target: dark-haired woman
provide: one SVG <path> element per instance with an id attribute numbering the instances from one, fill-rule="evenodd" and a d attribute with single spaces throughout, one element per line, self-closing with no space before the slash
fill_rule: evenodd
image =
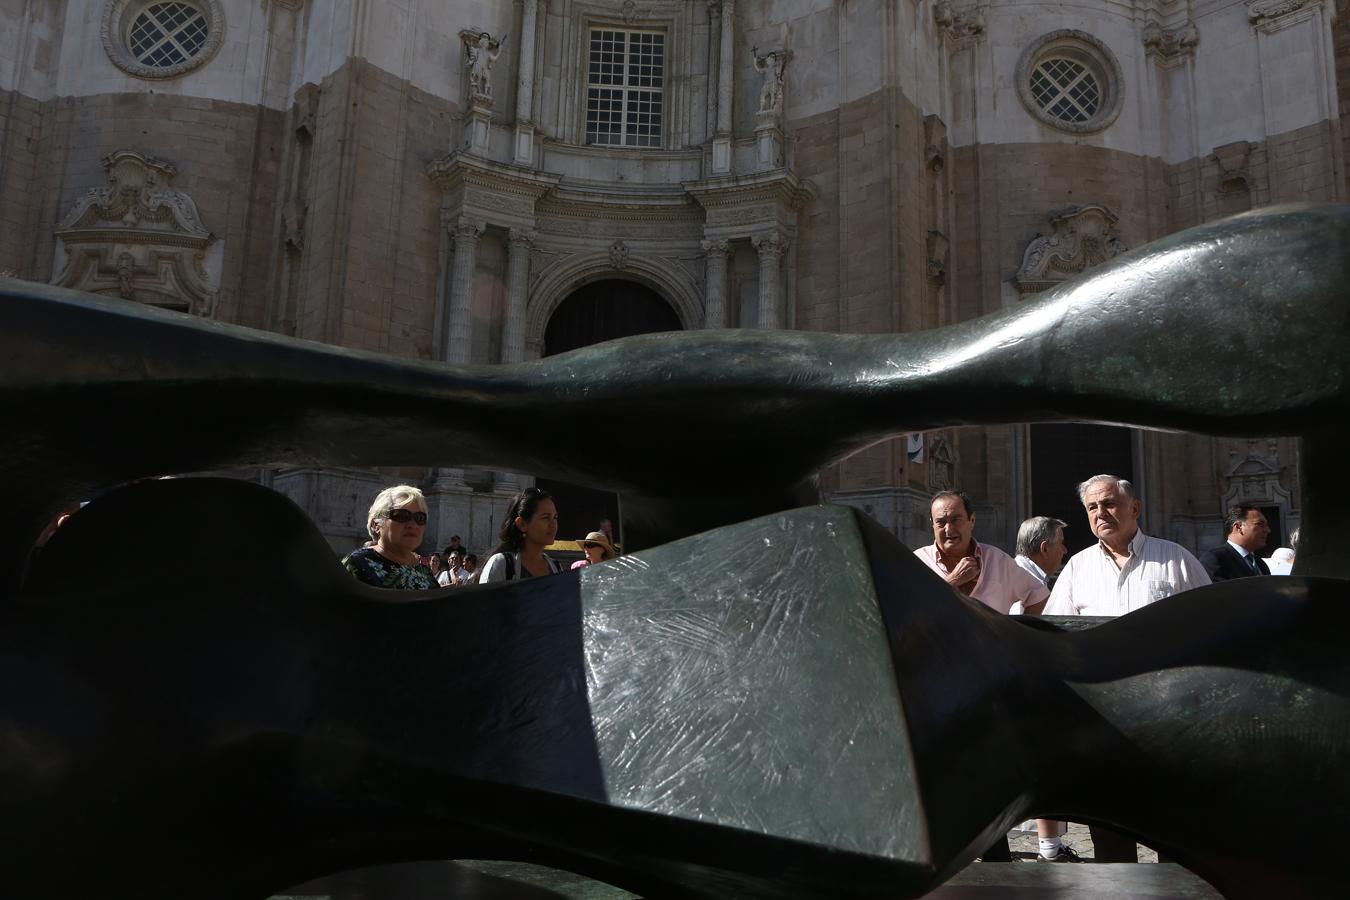
<path id="1" fill-rule="evenodd" d="M 558 521 L 557 509 L 550 493 L 538 488 L 529 488 L 514 497 L 500 531 L 500 543 L 496 552 L 484 564 L 478 583 L 482 584 L 555 574 L 560 570 L 555 562 L 544 555 L 544 549 L 556 540 Z"/>

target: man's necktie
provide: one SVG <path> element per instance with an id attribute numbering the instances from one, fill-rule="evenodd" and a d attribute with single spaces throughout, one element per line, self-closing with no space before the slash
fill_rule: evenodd
<path id="1" fill-rule="evenodd" d="M 1248 563 L 1255 574 L 1261 574 L 1257 559 L 1253 553 L 1249 553 L 1246 557 Z"/>

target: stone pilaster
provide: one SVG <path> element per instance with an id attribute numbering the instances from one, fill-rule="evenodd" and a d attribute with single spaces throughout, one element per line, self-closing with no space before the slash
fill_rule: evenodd
<path id="1" fill-rule="evenodd" d="M 726 298 L 729 244 L 727 240 L 704 240 L 701 245 L 705 253 L 705 309 L 704 328 L 726 328 Z"/>
<path id="2" fill-rule="evenodd" d="M 530 165 L 533 157 L 533 97 L 535 46 L 539 0 L 522 0 L 522 26 L 520 35 L 517 80 L 515 125 L 514 162 L 521 165 Z"/>
<path id="3" fill-rule="evenodd" d="M 759 294 L 758 327 L 764 329 L 783 329 L 781 308 L 780 273 L 781 261 L 787 249 L 787 242 L 776 232 L 752 237 L 752 243 L 758 253 L 759 261 Z"/>
<path id="4" fill-rule="evenodd" d="M 464 364 L 470 362 L 471 342 L 471 304 L 472 284 L 476 261 L 477 244 L 484 230 L 484 223 L 461 217 L 452 227 L 451 232 L 454 242 L 454 256 L 452 273 L 447 334 L 448 338 L 445 344 L 445 361 L 454 364 Z"/>
<path id="5" fill-rule="evenodd" d="M 512 228 L 509 234 L 509 253 L 507 277 L 507 302 L 503 324 L 501 360 L 507 364 L 522 362 L 524 358 L 524 339 L 530 267 L 530 251 L 537 236 L 534 231 Z"/>
<path id="6" fill-rule="evenodd" d="M 713 142 L 713 172 L 719 174 L 729 173 L 731 168 L 732 111 L 734 87 L 734 34 L 735 0 L 722 0 L 720 54 L 718 78 L 717 132 Z"/>

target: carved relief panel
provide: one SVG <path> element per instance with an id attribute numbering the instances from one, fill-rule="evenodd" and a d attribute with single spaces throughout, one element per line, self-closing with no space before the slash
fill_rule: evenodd
<path id="1" fill-rule="evenodd" d="M 78 202 L 54 232 L 59 240 L 57 285 L 208 316 L 214 313 L 218 286 L 213 283 L 205 268 L 207 250 L 216 239 L 202 224 L 193 199 L 170 185 L 178 171 L 171 164 L 128 150 L 117 151 L 102 160 L 108 176 L 108 186 L 89 190 Z"/>

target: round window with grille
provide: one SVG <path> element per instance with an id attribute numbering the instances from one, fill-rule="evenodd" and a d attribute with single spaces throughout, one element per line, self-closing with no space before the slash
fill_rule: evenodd
<path id="1" fill-rule="evenodd" d="M 203 64 L 213 56 L 223 41 L 225 25 L 219 0 L 112 0 L 107 7 L 102 35 L 105 48 L 113 62 L 120 68 L 137 77 L 159 79 L 181 75 Z"/>
<path id="2" fill-rule="evenodd" d="M 1113 123 L 1121 108 L 1120 67 L 1111 51 L 1097 39 L 1082 32 L 1066 30 L 1052 33 L 1041 38 L 1025 50 L 1018 66 L 1017 81 L 1020 97 L 1030 113 L 1041 122 L 1057 129 L 1077 133 L 1100 131 Z"/>

